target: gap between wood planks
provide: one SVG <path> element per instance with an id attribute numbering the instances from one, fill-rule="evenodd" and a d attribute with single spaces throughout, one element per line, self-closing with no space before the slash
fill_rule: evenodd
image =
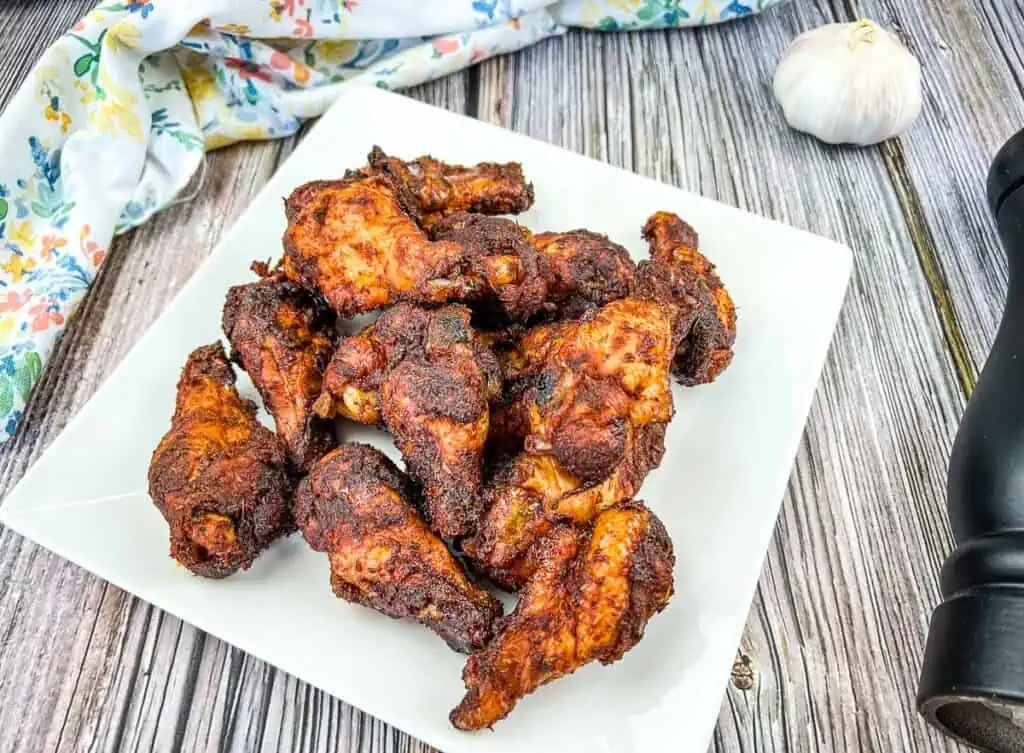
<path id="1" fill-rule="evenodd" d="M 923 211 L 915 188 L 906 168 L 906 162 L 902 145 L 898 138 L 880 144 L 879 149 L 900 205 L 909 236 L 917 253 L 917 257 L 931 294 L 958 380 L 966 398 L 970 398 L 976 383 L 978 369 L 969 352 L 963 330 L 958 320 L 946 276 L 939 258 L 934 236 Z M 839 0 L 834 19 L 838 22 L 852 22 L 861 16 L 856 9 L 854 0 Z"/>

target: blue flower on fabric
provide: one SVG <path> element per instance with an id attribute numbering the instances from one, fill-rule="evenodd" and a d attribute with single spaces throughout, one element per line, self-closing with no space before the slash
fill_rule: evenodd
<path id="1" fill-rule="evenodd" d="M 20 421 L 22 416 L 22 410 L 14 410 L 9 416 L 8 420 L 5 427 L 5 431 L 8 436 L 13 436 Z"/>
<path id="2" fill-rule="evenodd" d="M 722 20 L 729 18 L 746 16 L 753 13 L 753 9 L 749 6 L 743 4 L 736 0 L 732 0 L 728 6 L 722 11 L 721 16 Z"/>
<path id="3" fill-rule="evenodd" d="M 11 375 L 15 374 L 15 363 L 12 355 L 8 355 L 0 360 L 0 373 Z"/>
<path id="4" fill-rule="evenodd" d="M 153 9 L 153 6 L 149 0 L 130 0 L 124 5 L 125 9 L 132 13 L 139 12 L 142 19 L 146 19 Z"/>

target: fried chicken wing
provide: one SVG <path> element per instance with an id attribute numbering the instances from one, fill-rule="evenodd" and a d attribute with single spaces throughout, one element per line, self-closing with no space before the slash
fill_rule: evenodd
<path id="1" fill-rule="evenodd" d="M 480 520 L 476 534 L 461 544 L 476 568 L 501 587 L 511 591 L 520 589 L 535 572 L 540 554 L 536 545 L 558 522 L 586 525 L 602 511 L 636 495 L 649 471 L 659 465 L 664 454 L 665 425 L 660 422 L 629 430 L 624 456 L 609 471 L 607 477 L 596 483 L 588 484 L 570 473 L 551 455 L 522 453 L 501 462 L 485 487 L 484 500 L 485 513 Z"/>
<path id="2" fill-rule="evenodd" d="M 666 606 L 673 592 L 674 554 L 670 540 L 660 520 L 641 504 L 625 503 L 602 512 L 593 525 L 583 529 L 567 525 L 556 526 L 541 543 L 537 570 L 522 592 L 515 610 L 496 624 L 494 639 L 483 649 L 471 655 L 462 673 L 468 692 L 449 718 L 456 729 L 473 730 L 488 727 L 507 716 L 520 698 L 596 659 L 606 665 L 618 660 L 641 640 L 648 621 Z"/>
<path id="3" fill-rule="evenodd" d="M 604 479 L 625 453 L 627 428 L 658 422 L 667 423 L 673 414 L 669 370 L 672 361 L 675 309 L 655 301 L 624 297 L 590 313 L 582 319 L 538 327 L 528 332 L 511 351 L 503 354 L 503 371 L 511 398 L 499 409 L 503 429 L 522 432 L 526 452 L 552 454 L 566 470 L 588 483 Z"/>
<path id="4" fill-rule="evenodd" d="M 677 216 L 667 212 L 657 212 L 649 218 L 643 229 L 644 238 L 649 242 L 651 261 L 640 263 L 639 287 L 649 295 L 676 304 L 681 312 L 677 325 L 677 354 L 674 365 L 674 374 L 685 386 L 711 382 L 730 364 L 736 332 L 736 310 L 730 295 L 715 271 L 714 265 L 698 251 L 698 237 L 694 229 Z"/>
<path id="5" fill-rule="evenodd" d="M 422 521 L 411 502 L 412 488 L 407 478 L 381 453 L 366 445 L 344 444 L 320 460 L 301 483 L 296 496 L 296 518 L 302 534 L 313 549 L 329 554 L 332 589 L 340 598 L 375 609 L 393 618 L 413 618 L 439 634 L 453 649 L 464 652 L 483 647 L 491 635 L 492 623 L 501 613 L 500 604 L 485 591 L 470 581 L 464 570 L 445 545 Z"/>
<path id="6" fill-rule="evenodd" d="M 437 303 L 470 296 L 483 284 L 465 268 L 462 250 L 457 244 L 449 242 L 431 242 L 410 213 L 414 208 L 404 190 L 385 177 L 367 177 L 334 181 L 316 181 L 297 188 L 286 200 L 287 228 L 283 239 L 285 252 L 283 267 L 286 276 L 310 290 L 319 291 L 334 310 L 347 317 L 402 301 Z"/>
<path id="7" fill-rule="evenodd" d="M 258 282 L 232 287 L 228 293 L 222 316 L 223 329 L 232 347 L 232 358 L 248 372 L 275 421 L 278 435 L 285 441 L 291 468 L 300 475 L 336 444 L 331 423 L 314 415 L 311 408 L 321 392 L 322 373 L 333 352 L 336 339 L 333 313 L 311 294 L 279 274 L 269 274 L 264 265 L 255 265 L 265 277 Z"/>
<path id="8" fill-rule="evenodd" d="M 479 303 L 478 308 L 506 322 L 524 322 L 549 307 L 548 279 L 550 275 L 548 264 L 533 242 L 533 237 L 529 230 L 508 219 L 461 212 L 440 221 L 431 228 L 431 237 L 436 241 L 457 242 L 487 284 L 471 299 Z"/>
<path id="9" fill-rule="evenodd" d="M 384 175 L 399 183 L 414 197 L 424 226 L 429 227 L 445 217 L 462 211 L 488 215 L 517 214 L 527 210 L 534 204 L 533 186 L 526 182 L 521 166 L 517 163 L 480 163 L 473 166 L 451 165 L 426 155 L 411 161 L 404 161 L 386 154 L 376 145 L 368 156 L 368 166 L 357 172 L 362 175 Z"/>
<path id="10" fill-rule="evenodd" d="M 434 530 L 449 539 L 471 533 L 479 516 L 483 452 L 489 428 L 489 399 L 501 388 L 497 362 L 488 348 L 474 338 L 468 308 L 456 305 L 429 310 L 401 303 L 382 314 L 374 324 L 358 334 L 342 341 L 325 374 L 324 391 L 315 408 L 323 416 L 338 414 L 362 423 L 382 422 L 393 436 L 411 476 L 425 487 L 425 515 Z"/>
<path id="11" fill-rule="evenodd" d="M 153 453 L 148 475 L 150 496 L 170 527 L 171 556 L 195 574 L 219 579 L 247 567 L 276 537 L 292 528 L 289 504 L 291 489 L 285 469 L 285 447 L 277 436 L 256 421 L 256 404 L 241 398 L 234 387 L 235 375 L 220 343 L 198 348 L 190 355 L 178 383 L 175 413 L 169 430 Z"/>
<path id="12" fill-rule="evenodd" d="M 506 306 L 509 316 L 527 318 L 539 304 L 535 271 L 537 252 L 527 240 L 528 233 L 511 222 L 499 223 L 500 232 L 491 232 L 485 243 L 476 242 L 480 233 L 471 226 L 448 222 L 432 242 L 415 220 L 415 202 L 402 184 L 380 175 L 309 183 L 297 188 L 286 201 L 288 224 L 284 237 L 284 274 L 310 290 L 319 291 L 333 309 L 346 318 L 402 301 L 425 304 L 438 304 L 456 300 L 495 300 Z"/>
<path id="13" fill-rule="evenodd" d="M 491 446 L 500 445 L 506 452 L 521 447 L 522 452 L 500 466 L 487 483 L 483 497 L 485 512 L 474 535 L 462 547 L 482 572 L 504 587 L 517 588 L 529 577 L 536 562 L 530 548 L 555 522 L 568 519 L 584 525 L 606 508 L 635 495 L 649 470 L 657 465 L 663 456 L 665 427 L 673 413 L 669 370 L 674 356 L 675 306 L 630 297 L 615 301 L 576 320 L 537 327 L 526 334 L 514 349 L 504 355 L 503 369 L 507 385 L 505 398 L 495 409 Z"/>
<path id="14" fill-rule="evenodd" d="M 554 319 L 560 320 L 578 318 L 586 311 L 625 297 L 634 289 L 636 282 L 636 266 L 626 249 L 603 235 L 585 230 L 576 230 L 567 232 L 547 232 L 534 235 L 533 241 L 546 263 L 547 300 L 554 305 Z"/>

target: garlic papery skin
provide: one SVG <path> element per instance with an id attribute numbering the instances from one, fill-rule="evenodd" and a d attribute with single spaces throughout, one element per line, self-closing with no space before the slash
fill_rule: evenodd
<path id="1" fill-rule="evenodd" d="M 922 107 L 921 68 L 917 59 L 896 37 L 870 20 L 861 20 L 853 23 L 825 25 L 801 34 L 792 43 L 778 64 L 773 81 L 774 94 L 790 126 L 832 144 L 872 145 L 900 134 L 914 122 Z"/>

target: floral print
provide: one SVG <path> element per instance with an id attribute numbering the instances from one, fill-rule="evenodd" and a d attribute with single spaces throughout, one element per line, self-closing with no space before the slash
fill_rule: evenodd
<path id="1" fill-rule="evenodd" d="M 414 5 L 394 0 L 206 0 L 200 4 L 172 0 L 104 0 L 47 51 L 0 120 L 0 442 L 14 434 L 30 394 L 64 327 L 91 283 L 114 235 L 139 225 L 170 202 L 190 181 L 207 150 L 240 141 L 282 137 L 295 133 L 304 119 L 319 116 L 334 99 L 340 85 L 361 84 L 399 90 L 450 73 L 493 55 L 509 53 L 577 24 L 606 30 L 678 26 L 716 22 L 762 10 L 779 0 L 464 0 Z"/>

